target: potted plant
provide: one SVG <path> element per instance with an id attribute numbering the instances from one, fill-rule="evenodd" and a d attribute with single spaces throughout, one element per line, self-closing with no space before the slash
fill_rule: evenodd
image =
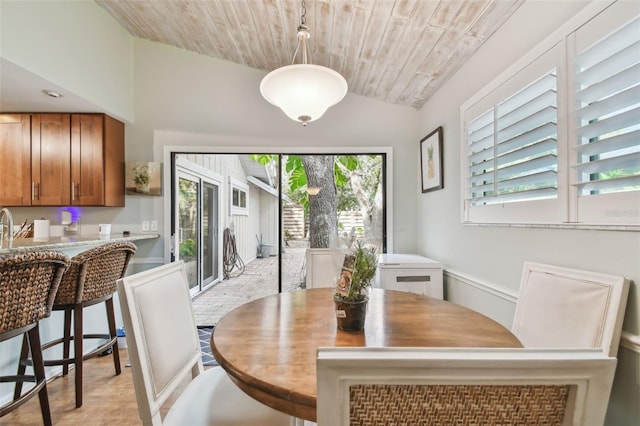
<path id="1" fill-rule="evenodd" d="M 340 277 L 334 292 L 334 302 L 336 306 L 336 312 L 338 328 L 347 331 L 356 331 L 364 329 L 365 316 L 368 299 L 368 290 L 371 286 L 378 266 L 378 255 L 376 247 L 367 247 L 361 241 L 357 241 L 351 254 L 346 254 Z"/>
<path id="2" fill-rule="evenodd" d="M 134 173 L 133 180 L 136 186 L 136 191 L 148 193 L 149 191 L 149 186 L 151 178 L 150 173 L 149 164 L 144 164 L 142 165 L 138 165 L 133 168 Z"/>

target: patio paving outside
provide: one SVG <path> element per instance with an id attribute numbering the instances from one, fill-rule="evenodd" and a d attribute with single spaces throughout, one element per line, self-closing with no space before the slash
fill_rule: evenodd
<path id="1" fill-rule="evenodd" d="M 225 314 L 244 303 L 278 292 L 278 256 L 271 256 L 267 258 L 258 258 L 245 265 L 245 272 L 237 277 L 237 269 L 231 272 L 231 278 L 219 282 L 193 299 L 192 304 L 197 326 L 214 326 Z M 304 271 L 305 255 L 307 244 L 306 240 L 290 241 L 290 246 L 285 248 L 282 254 L 283 278 L 283 291 L 289 291 L 301 288 L 304 280 Z"/>

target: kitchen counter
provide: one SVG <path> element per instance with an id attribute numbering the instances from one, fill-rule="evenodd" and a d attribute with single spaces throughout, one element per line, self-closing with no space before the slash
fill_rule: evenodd
<path id="1" fill-rule="evenodd" d="M 18 251 L 35 250 L 62 250 L 84 246 L 94 246 L 104 244 L 110 242 L 123 242 L 128 241 L 132 242 L 142 240 L 154 239 L 159 238 L 159 234 L 132 234 L 123 237 L 122 233 L 114 233 L 106 236 L 95 234 L 79 235 L 69 235 L 57 237 L 52 237 L 40 239 L 29 238 L 19 239 L 15 239 L 10 243 L 4 240 L 0 245 L 0 254 Z"/>

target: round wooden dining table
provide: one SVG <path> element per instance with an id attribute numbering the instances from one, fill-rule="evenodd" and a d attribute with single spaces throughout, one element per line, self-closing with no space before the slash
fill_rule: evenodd
<path id="1" fill-rule="evenodd" d="M 342 346 L 378 347 L 523 347 L 518 339 L 507 329 L 495 321 L 479 313 L 459 305 L 422 295 L 392 290 L 371 289 L 364 330 L 357 333 L 338 330 L 332 288 L 319 288 L 275 294 L 243 304 L 223 317 L 216 326 L 211 338 L 211 347 L 214 357 L 235 383 L 250 396 L 273 408 L 301 419 L 316 421 L 316 357 L 318 348 Z"/>

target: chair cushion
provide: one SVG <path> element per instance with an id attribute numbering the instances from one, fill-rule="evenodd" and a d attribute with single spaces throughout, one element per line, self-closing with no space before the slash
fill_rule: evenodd
<path id="1" fill-rule="evenodd" d="M 522 288 L 520 298 L 527 301 L 519 306 L 514 332 L 526 348 L 594 348 L 601 347 L 604 327 L 607 316 L 608 301 L 611 297 L 611 287 L 595 282 L 536 271 L 531 271 L 526 285 Z"/>
<path id="2" fill-rule="evenodd" d="M 247 395 L 233 383 L 221 367 L 213 367 L 196 377 L 188 386 L 173 405 L 163 421 L 164 425 L 182 426 L 187 425 L 223 425 L 227 426 L 240 425 L 258 425 L 265 426 L 290 425 L 290 417 L 263 404 Z"/>

